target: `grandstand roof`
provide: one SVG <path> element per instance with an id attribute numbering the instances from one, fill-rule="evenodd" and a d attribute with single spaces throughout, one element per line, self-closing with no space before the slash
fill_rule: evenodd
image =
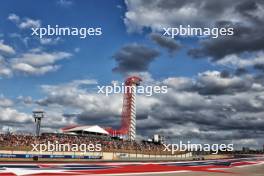
<path id="1" fill-rule="evenodd" d="M 63 129 L 62 128 L 63 132 L 78 132 L 80 131 L 85 132 L 89 132 L 101 134 L 105 134 L 109 135 L 109 133 L 105 130 L 99 126 L 97 125 L 89 126 L 85 125 L 87 126 L 79 126 L 67 127 Z"/>

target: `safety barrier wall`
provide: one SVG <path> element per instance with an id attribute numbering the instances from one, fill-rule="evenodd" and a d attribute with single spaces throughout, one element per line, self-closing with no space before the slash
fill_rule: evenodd
<path id="1" fill-rule="evenodd" d="M 38 158 L 49 159 L 92 159 L 113 160 L 179 160 L 190 159 L 192 156 L 192 152 L 188 153 L 172 155 L 152 154 L 145 154 L 131 153 L 109 152 L 88 152 L 84 153 L 80 152 L 46 152 L 24 151 L 2 150 L 0 150 L 0 158 L 23 158 L 28 159 L 32 158 L 36 155 Z"/>

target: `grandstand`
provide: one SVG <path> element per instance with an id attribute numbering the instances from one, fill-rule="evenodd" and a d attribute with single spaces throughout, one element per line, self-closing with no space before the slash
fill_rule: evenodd
<path id="1" fill-rule="evenodd" d="M 178 152 L 173 155 L 169 152 L 164 152 L 163 149 L 164 149 L 162 145 L 157 143 L 140 141 L 132 141 L 124 140 L 107 135 L 87 134 L 74 134 L 54 133 L 42 133 L 41 136 L 28 135 L 8 134 L 0 134 L 0 158 L 17 158 L 21 157 L 24 158 L 31 159 L 35 157 L 42 158 L 47 158 L 50 160 L 54 160 L 59 158 L 68 159 L 98 159 L 111 160 L 134 159 L 138 160 L 145 159 L 157 160 L 180 159 L 191 157 L 191 153 L 183 152 Z M 32 144 L 45 144 L 49 141 L 53 143 L 57 142 L 60 144 L 99 144 L 102 146 L 102 150 L 99 152 L 88 152 L 84 153 L 80 151 L 76 152 L 32 152 Z"/>
<path id="2" fill-rule="evenodd" d="M 159 144 L 154 144 L 154 143 L 138 141 L 139 142 L 133 141 L 133 142 L 111 137 L 110 136 L 93 134 L 81 134 L 83 135 L 75 134 L 77 135 L 58 133 L 44 133 L 40 136 L 27 135 L 7 134 L 0 134 L 0 149 L 4 149 L 24 151 L 28 151 L 32 149 L 31 144 L 44 144 L 48 142 L 48 141 L 53 142 L 57 142 L 61 144 L 66 144 L 71 143 L 81 144 L 98 143 L 102 144 L 102 151 L 109 151 L 113 152 L 114 151 L 123 152 L 132 151 L 136 151 L 140 153 L 149 153 L 150 151 L 155 152 L 161 152 L 163 147 Z"/>

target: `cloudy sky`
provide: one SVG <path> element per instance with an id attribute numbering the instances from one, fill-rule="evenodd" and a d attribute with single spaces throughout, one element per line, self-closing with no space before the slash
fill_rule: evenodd
<path id="1" fill-rule="evenodd" d="M 83 1 L 71 0 L 37 1 L 29 0 L 25 2 L 7 0 L 1 2 L 0 11 L 0 131 L 33 132 L 34 128 L 31 111 L 35 109 L 44 109 L 47 115 L 43 123 L 43 131 L 57 131 L 62 127 L 73 124 L 112 126 L 118 128 L 120 121 L 120 116 L 122 105 L 122 94 L 107 96 L 97 93 L 96 85 L 110 85 L 113 81 L 121 83 L 127 75 L 135 74 L 141 76 L 145 85 L 168 85 L 168 94 L 148 96 L 137 96 L 137 132 L 139 137 L 145 137 L 157 133 L 168 136 L 168 141 L 189 140 L 193 142 L 226 143 L 233 143 L 239 146 L 248 146 L 260 148 L 264 143 L 264 2 L 260 0 L 142 0 L 109 1 L 97 0 Z M 234 36 L 223 36 L 216 39 L 209 37 L 177 37 L 173 39 L 162 36 L 162 27 L 177 27 L 181 25 L 190 25 L 194 27 L 219 27 L 232 26 L 234 30 Z M 31 35 L 31 27 L 44 27 L 48 25 L 58 25 L 64 27 L 101 27 L 103 34 L 99 36 L 82 39 L 68 36 L 56 36 L 40 38 Z"/>

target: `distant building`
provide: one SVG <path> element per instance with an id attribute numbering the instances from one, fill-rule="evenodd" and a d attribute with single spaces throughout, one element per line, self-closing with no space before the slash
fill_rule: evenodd
<path id="1" fill-rule="evenodd" d="M 250 148 L 248 147 L 243 147 L 242 150 L 243 153 L 249 153 L 250 152 Z"/>
<path id="2" fill-rule="evenodd" d="M 84 126 L 73 126 L 62 128 L 61 131 L 66 134 L 88 134 L 105 135 L 109 135 L 109 133 L 104 129 L 97 125 L 94 125 L 90 126 L 86 125 Z"/>
<path id="3" fill-rule="evenodd" d="M 158 134 L 154 134 L 153 138 L 153 142 L 156 143 L 161 143 L 161 144 L 165 143 L 165 137 Z"/>

